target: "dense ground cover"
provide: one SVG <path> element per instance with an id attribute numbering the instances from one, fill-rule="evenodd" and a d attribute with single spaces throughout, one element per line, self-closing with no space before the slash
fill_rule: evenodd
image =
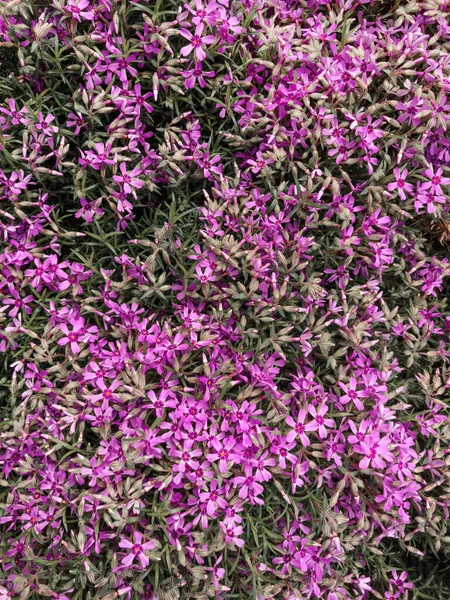
<path id="1" fill-rule="evenodd" d="M 435 1 L 293 0 L 147 0 L 13 0 L 0 3 L 0 225 L 1 229 L 0 278 L 0 599 L 257 599 L 323 598 L 329 600 L 450 598 L 449 461 L 450 313 L 449 309 L 450 173 L 450 28 L 448 7 Z"/>

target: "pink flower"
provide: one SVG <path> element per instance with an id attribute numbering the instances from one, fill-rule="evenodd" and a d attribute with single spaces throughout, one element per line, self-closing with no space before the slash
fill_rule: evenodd
<path id="1" fill-rule="evenodd" d="M 193 15 L 192 22 L 196 25 L 201 24 L 205 22 L 211 25 L 215 25 L 216 19 L 215 14 L 218 8 L 218 6 L 214 0 L 209 1 L 206 6 L 203 5 L 202 0 L 194 0 L 195 9 L 186 3 L 185 6 L 189 12 Z"/>
<path id="2" fill-rule="evenodd" d="M 23 191 L 27 189 L 28 185 L 32 178 L 32 175 L 25 176 L 24 170 L 12 171 L 9 177 L 6 176 L 4 172 L 0 170 L 0 182 L 4 187 L 4 191 L 9 197 L 16 196 L 20 195 Z"/>
<path id="3" fill-rule="evenodd" d="M 81 23 L 81 18 L 88 20 L 92 20 L 94 17 L 94 13 L 92 9 L 84 10 L 89 7 L 89 0 L 69 0 L 68 4 L 63 8 L 71 17 L 73 19 Z"/>
<path id="4" fill-rule="evenodd" d="M 409 589 L 413 589 L 414 587 L 413 583 L 408 581 L 408 574 L 406 571 L 402 571 L 400 575 L 398 575 L 397 571 L 393 570 L 390 578 L 390 582 L 393 586 L 397 587 L 400 593 L 405 593 Z"/>
<path id="5" fill-rule="evenodd" d="M 116 163 L 117 159 L 115 154 L 111 154 L 112 144 L 107 142 L 106 146 L 103 142 L 95 143 L 95 152 L 91 150 L 86 151 L 86 156 L 90 162 L 90 166 L 96 170 L 99 170 L 107 165 L 112 165 Z"/>
<path id="6" fill-rule="evenodd" d="M 143 182 L 137 178 L 142 172 L 141 170 L 136 167 L 132 171 L 128 172 L 127 171 L 125 162 L 121 162 L 119 168 L 122 175 L 114 175 L 113 178 L 117 183 L 122 183 L 124 191 L 128 194 L 132 192 L 132 188 L 141 189 L 143 186 Z"/>
<path id="7" fill-rule="evenodd" d="M 220 473 L 225 473 L 228 469 L 231 463 L 237 458 L 236 454 L 232 451 L 236 444 L 236 441 L 230 437 L 225 440 L 223 444 L 218 440 L 212 440 L 215 450 L 215 452 L 210 453 L 206 455 L 207 460 L 214 462 L 218 460 L 219 462 L 219 469 Z"/>
<path id="8" fill-rule="evenodd" d="M 255 478 L 256 481 L 268 481 L 272 478 L 272 474 L 267 468 L 276 466 L 276 459 L 269 457 L 269 451 L 265 451 L 260 457 L 252 459 L 251 464 L 256 469 Z"/>
<path id="9" fill-rule="evenodd" d="M 286 439 L 279 436 L 274 436 L 272 440 L 272 444 L 270 450 L 274 455 L 278 455 L 278 460 L 279 464 L 282 469 L 286 469 L 286 460 L 293 464 L 297 461 L 296 456 L 290 452 L 294 447 L 296 443 L 292 442 L 288 443 Z"/>
<path id="10" fill-rule="evenodd" d="M 256 481 L 256 478 L 252 474 L 252 467 L 246 467 L 245 471 L 245 475 L 241 476 L 237 476 L 233 478 L 233 482 L 239 490 L 238 494 L 240 498 L 244 499 L 249 497 L 251 493 L 252 494 L 259 495 L 263 493 L 264 489 L 262 485 Z"/>
<path id="11" fill-rule="evenodd" d="M 376 468 L 382 468 L 386 466 L 386 461 L 391 463 L 394 459 L 394 455 L 389 450 L 390 440 L 387 435 L 381 439 L 372 441 L 369 440 L 361 442 L 360 447 L 358 451 L 366 455 L 364 457 L 359 463 L 359 467 L 362 469 L 366 469 L 371 465 Z"/>
<path id="12" fill-rule="evenodd" d="M 320 439 L 325 439 L 328 434 L 326 427 L 334 427 L 334 420 L 330 419 L 325 419 L 324 416 L 328 411 L 328 407 L 324 404 L 320 405 L 318 411 L 314 405 L 309 406 L 308 410 L 312 417 L 313 417 L 313 421 L 308 423 L 305 427 L 306 431 L 318 431 Z"/>
<path id="13" fill-rule="evenodd" d="M 406 200 L 406 196 L 405 192 L 409 194 L 412 194 L 414 190 L 414 187 L 411 183 L 407 183 L 406 180 L 408 173 L 408 171 L 405 167 L 402 171 L 398 168 L 394 168 L 394 172 L 395 182 L 392 182 L 387 185 L 387 189 L 390 191 L 396 191 L 402 200 Z"/>
<path id="14" fill-rule="evenodd" d="M 30 118 L 24 116 L 30 113 L 25 106 L 18 110 L 14 99 L 10 97 L 7 102 L 9 109 L 4 107 L 0 107 L 0 111 L 10 117 L 11 117 L 11 124 L 16 125 L 20 123 L 25 126 L 30 122 Z"/>
<path id="15" fill-rule="evenodd" d="M 190 43 L 182 48 L 181 48 L 180 52 L 182 56 L 187 56 L 193 51 L 195 51 L 195 55 L 198 61 L 202 61 L 206 58 L 206 54 L 203 48 L 203 45 L 213 43 L 215 38 L 211 35 L 201 36 L 204 28 L 204 23 L 200 23 L 196 26 L 194 35 L 185 29 L 180 29 L 180 34 L 187 39 Z"/>
<path id="16" fill-rule="evenodd" d="M 161 390 L 157 397 L 153 390 L 149 390 L 147 394 L 151 404 L 144 404 L 142 408 L 150 408 L 154 409 L 158 418 L 162 418 L 164 409 L 176 407 L 178 403 L 175 398 L 171 397 L 171 393 L 167 390 Z"/>
<path id="17" fill-rule="evenodd" d="M 74 132 L 74 136 L 78 135 L 81 130 L 82 127 L 86 127 L 86 123 L 84 118 L 82 114 L 78 111 L 77 114 L 71 113 L 68 114 L 68 120 L 65 125 L 69 128 L 75 127 Z"/>
<path id="18" fill-rule="evenodd" d="M 401 123 L 408 121 L 408 124 L 416 127 L 420 124 L 420 120 L 417 116 L 424 107 L 424 99 L 414 96 L 413 99 L 405 103 L 398 102 L 395 106 L 395 109 L 401 113 L 398 118 L 398 122 Z"/>
<path id="19" fill-rule="evenodd" d="M 202 492 L 199 495 L 201 502 L 206 502 L 206 510 L 207 514 L 211 517 L 216 517 L 218 508 L 224 509 L 228 506 L 228 502 L 224 499 L 223 495 L 225 491 L 224 489 L 218 489 L 218 482 L 214 480 L 210 485 L 210 490 Z"/>
<path id="20" fill-rule="evenodd" d="M 343 405 L 347 404 L 352 401 L 358 410 L 363 411 L 364 409 L 364 405 L 359 398 L 364 397 L 363 391 L 356 391 L 357 383 L 355 378 L 351 378 L 348 385 L 341 382 L 338 382 L 339 387 L 346 393 L 340 397 L 340 401 Z"/>
<path id="21" fill-rule="evenodd" d="M 210 281 L 215 281 L 216 277 L 210 267 L 205 267 L 202 269 L 198 264 L 195 269 L 197 278 L 199 279 L 202 284 L 204 284 Z"/>
<path id="22" fill-rule="evenodd" d="M 111 73 L 112 73 L 118 76 L 120 81 L 124 84 L 128 84 L 128 76 L 135 78 L 137 75 L 137 70 L 130 64 L 136 61 L 137 56 L 133 54 L 128 56 L 118 57 L 114 62 L 110 62 L 107 68 L 110 73 L 109 77 L 111 77 Z"/>
<path id="23" fill-rule="evenodd" d="M 58 127 L 50 124 L 55 120 L 54 116 L 50 114 L 45 117 L 43 116 L 42 112 L 38 112 L 37 117 L 38 121 L 35 125 L 36 131 L 42 131 L 44 134 L 49 135 L 53 133 L 58 133 Z"/>
<path id="24" fill-rule="evenodd" d="M 81 207 L 75 214 L 75 218 L 83 218 L 87 223 L 91 223 L 95 216 L 100 216 L 104 214 L 104 210 L 100 207 L 101 199 L 94 200 L 90 202 L 84 198 L 80 198 L 80 203 Z"/>
<path id="25" fill-rule="evenodd" d="M 210 177 L 212 172 L 216 174 L 216 175 L 220 175 L 223 167 L 220 163 L 221 160 L 219 155 L 216 155 L 210 158 L 209 152 L 205 152 L 205 154 L 199 158 L 195 158 L 195 161 L 198 166 L 203 169 L 203 175 L 206 177 Z"/>
<path id="26" fill-rule="evenodd" d="M 241 535 L 243 532 L 243 527 L 238 525 L 234 526 L 228 525 L 222 522 L 221 521 L 220 526 L 223 532 L 225 539 L 226 544 L 234 544 L 239 548 L 245 545 L 245 541 L 237 536 Z"/>
<path id="27" fill-rule="evenodd" d="M 136 530 L 133 534 L 132 540 L 128 539 L 123 535 L 119 543 L 119 547 L 130 551 L 122 559 L 122 566 L 129 567 L 135 560 L 139 560 L 143 568 L 147 567 L 149 564 L 149 558 L 144 552 L 154 550 L 158 545 L 153 541 L 144 541 L 143 535 Z"/>
<path id="28" fill-rule="evenodd" d="M 378 138 L 383 137 L 384 131 L 376 126 L 383 122 L 381 118 L 380 118 L 372 122 L 372 117 L 370 114 L 367 118 L 367 124 L 356 128 L 357 135 L 358 133 L 365 142 L 371 142 Z"/>
<path id="29" fill-rule="evenodd" d="M 248 165 L 252 166 L 251 171 L 255 174 L 257 174 L 263 167 L 267 165 L 275 162 L 274 159 L 270 158 L 264 158 L 262 151 L 259 150 L 256 154 L 256 160 L 252 159 L 248 160 Z"/>
<path id="30" fill-rule="evenodd" d="M 31 294 L 22 298 L 17 290 L 12 289 L 10 293 L 13 298 L 6 298 L 1 301 L 5 305 L 10 305 L 13 307 L 9 310 L 8 315 L 13 318 L 23 309 L 25 310 L 25 313 L 29 315 L 32 314 L 33 310 L 30 306 L 26 305 L 34 302 L 34 298 Z"/>
<path id="31" fill-rule="evenodd" d="M 307 414 L 306 409 L 300 409 L 299 414 L 296 421 L 290 416 L 286 417 L 286 424 L 293 428 L 286 436 L 286 441 L 291 442 L 293 441 L 298 437 L 304 447 L 308 447 L 310 445 L 310 441 L 306 434 L 306 427 L 304 424 Z"/>
<path id="32" fill-rule="evenodd" d="M 105 478 L 108 478 L 114 474 L 112 470 L 109 469 L 107 464 L 103 462 L 99 462 L 103 460 L 94 456 L 94 457 L 89 460 L 90 467 L 82 467 L 80 470 L 81 475 L 85 475 L 90 477 L 89 484 L 91 487 L 96 485 L 99 480 L 101 484 L 105 483 Z"/>
<path id="33" fill-rule="evenodd" d="M 446 199 L 444 195 L 435 193 L 431 189 L 425 190 L 422 184 L 419 188 L 417 195 L 415 199 L 414 204 L 415 209 L 419 212 L 422 207 L 426 205 L 427 213 L 430 214 L 436 214 L 436 205 L 441 205 L 446 203 Z"/>
<path id="34" fill-rule="evenodd" d="M 185 79 L 185 88 L 190 89 L 194 88 L 197 81 L 198 81 L 198 85 L 202 88 L 206 87 L 205 77 L 212 78 L 216 75 L 214 71 L 202 71 L 202 62 L 196 62 L 193 69 L 183 71 L 182 75 Z"/>
<path id="35" fill-rule="evenodd" d="M 450 177 L 442 177 L 443 169 L 439 167 L 435 171 L 433 166 L 421 173 L 430 180 L 420 185 L 420 190 L 428 190 L 432 193 L 439 196 L 443 195 L 441 185 L 450 185 Z"/>
<path id="36" fill-rule="evenodd" d="M 65 335 L 57 341 L 59 345 L 70 345 L 71 352 L 74 354 L 78 354 L 80 350 L 79 342 L 84 332 L 84 319 L 77 319 L 73 321 L 72 330 L 69 330 L 68 326 L 63 322 L 59 327 L 60 329 Z"/>

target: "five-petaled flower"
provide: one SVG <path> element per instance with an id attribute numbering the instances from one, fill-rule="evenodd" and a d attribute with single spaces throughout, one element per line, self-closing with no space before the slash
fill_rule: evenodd
<path id="1" fill-rule="evenodd" d="M 128 194 L 132 193 L 135 194 L 133 188 L 140 189 L 143 187 L 143 181 L 137 178 L 143 171 L 137 167 L 128 172 L 127 173 L 126 163 L 122 162 L 119 167 L 120 169 L 121 175 L 114 175 L 112 179 L 118 183 L 124 184 L 123 185 L 124 192 Z"/>
<path id="2" fill-rule="evenodd" d="M 203 22 L 196 25 L 194 34 L 185 29 L 180 29 L 180 34 L 189 41 L 189 44 L 181 48 L 180 52 L 182 56 L 187 56 L 194 51 L 198 61 L 203 61 L 206 57 L 206 53 L 203 47 L 204 45 L 213 43 L 215 38 L 214 35 L 208 35 L 202 36 L 204 26 Z"/>
<path id="3" fill-rule="evenodd" d="M 146 541 L 142 533 L 138 531 L 134 531 L 131 540 L 123 534 L 119 542 L 119 547 L 128 551 L 122 559 L 121 564 L 126 567 L 130 567 L 134 561 L 138 560 L 143 568 L 148 567 L 150 560 L 146 553 L 146 552 L 154 550 L 157 546 L 155 542 L 151 540 Z"/>

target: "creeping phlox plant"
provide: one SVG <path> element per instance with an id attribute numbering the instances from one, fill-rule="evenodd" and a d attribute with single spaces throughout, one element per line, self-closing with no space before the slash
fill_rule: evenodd
<path id="1" fill-rule="evenodd" d="M 72 0 L 0 0 L 0 353 L 0 599 L 112 600 L 116 599 L 401 600 L 450 598 L 450 432 L 449 409 L 450 365 L 449 255 L 450 237 L 450 5 L 432 0 Z"/>

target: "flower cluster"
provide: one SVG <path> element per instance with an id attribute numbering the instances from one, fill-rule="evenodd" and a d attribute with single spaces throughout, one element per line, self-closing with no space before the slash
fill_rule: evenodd
<path id="1" fill-rule="evenodd" d="M 450 546 L 449 438 L 450 334 L 448 243 L 450 239 L 450 102 L 449 11 L 436 0 L 405 3 L 373 0 L 195 0 L 187 2 L 60 0 L 45 3 L 0 0 L 1 67 L 0 245 L 0 598 L 79 600 L 217 598 L 360 600 L 450 597 L 450 585 L 441 564 L 447 560 Z"/>

